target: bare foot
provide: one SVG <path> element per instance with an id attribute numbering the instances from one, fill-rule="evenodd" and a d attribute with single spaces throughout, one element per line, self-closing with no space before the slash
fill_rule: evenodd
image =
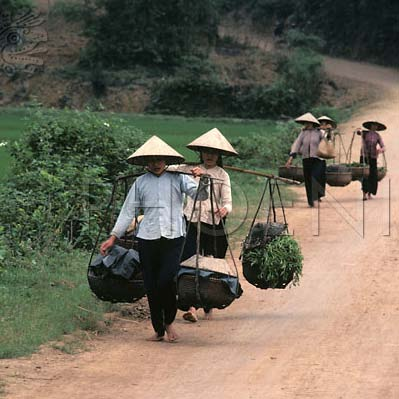
<path id="1" fill-rule="evenodd" d="M 147 341 L 157 342 L 162 341 L 164 340 L 164 336 L 160 336 L 157 334 L 155 334 L 150 337 L 146 338 Z"/>
<path id="2" fill-rule="evenodd" d="M 196 310 L 194 307 L 190 307 L 190 308 L 187 312 L 183 314 L 183 319 L 190 322 L 194 322 L 193 323 L 198 321 L 198 316 L 197 318 Z"/>
<path id="3" fill-rule="evenodd" d="M 167 336 L 167 342 L 174 343 L 178 342 L 179 341 L 179 337 L 176 332 L 173 326 L 173 324 L 169 324 L 171 325 L 166 325 L 165 328 Z"/>
<path id="4" fill-rule="evenodd" d="M 213 309 L 211 309 L 207 312 L 204 312 L 204 316 L 205 320 L 212 320 L 213 318 Z"/>

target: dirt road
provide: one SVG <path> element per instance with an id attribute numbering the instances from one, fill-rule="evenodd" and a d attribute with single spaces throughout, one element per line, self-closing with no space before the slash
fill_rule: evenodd
<path id="1" fill-rule="evenodd" d="M 274 290 L 261 291 L 243 281 L 244 295 L 224 311 L 216 311 L 214 321 L 201 321 L 196 324 L 186 324 L 179 320 L 177 326 L 183 340 L 178 344 L 150 343 L 144 340 L 151 332 L 149 322 L 123 324 L 111 335 L 102 336 L 93 342 L 91 351 L 74 356 L 45 352 L 28 359 L 3 361 L 0 370 L 0 378 L 4 378 L 9 399 L 102 399 L 207 398 L 211 397 L 247 399 L 251 398 L 392 399 L 399 397 L 399 255 L 397 221 L 399 214 L 399 139 L 399 74 L 394 70 L 331 59 L 327 59 L 328 72 L 374 84 L 383 94 L 380 101 L 359 112 L 342 130 L 348 140 L 353 128 L 374 114 L 390 128 L 383 135 L 387 146 L 388 176 L 381 183 L 378 196 L 371 201 L 361 202 L 360 184 L 356 182 L 344 188 L 329 188 L 327 198 L 321 203 L 320 212 L 307 209 L 303 196 L 288 212 L 288 220 L 301 244 L 305 258 L 304 273 L 300 286 L 282 291 Z M 302 195 L 305 189 L 297 188 Z"/>

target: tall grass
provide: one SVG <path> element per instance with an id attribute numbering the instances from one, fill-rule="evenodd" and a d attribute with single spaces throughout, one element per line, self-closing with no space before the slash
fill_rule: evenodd
<path id="1" fill-rule="evenodd" d="M 88 260 L 88 254 L 76 251 L 55 253 L 50 251 L 34 258 L 24 258 L 23 264 L 5 269 L 0 273 L 0 301 L 1 305 L 0 326 L 0 358 L 7 358 L 16 357 L 32 353 L 43 343 L 56 339 L 77 329 L 92 331 L 98 330 L 99 326 L 97 321 L 102 318 L 103 312 L 110 309 L 111 305 L 98 301 L 89 290 L 86 278 L 86 268 Z M 89 309 L 89 313 L 80 308 Z"/>

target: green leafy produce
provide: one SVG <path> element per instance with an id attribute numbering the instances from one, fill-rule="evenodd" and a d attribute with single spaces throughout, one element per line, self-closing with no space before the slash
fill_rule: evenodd
<path id="1" fill-rule="evenodd" d="M 246 251 L 243 255 L 243 263 L 246 262 L 259 269 L 259 273 L 258 277 L 262 280 L 267 281 L 270 288 L 276 288 L 281 285 L 289 283 L 292 279 L 292 285 L 297 285 L 302 272 L 302 265 L 303 257 L 298 244 L 295 239 L 288 235 L 282 235 L 275 238 L 264 247 Z"/>

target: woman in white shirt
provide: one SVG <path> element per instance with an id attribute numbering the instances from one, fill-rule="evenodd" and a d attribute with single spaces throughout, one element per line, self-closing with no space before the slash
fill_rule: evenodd
<path id="1" fill-rule="evenodd" d="M 198 175 L 203 174 L 209 175 L 212 180 L 213 191 L 209 196 L 207 200 L 201 202 L 201 209 L 200 224 L 201 228 L 200 237 L 200 254 L 204 256 L 212 256 L 216 258 L 225 258 L 228 245 L 225 228 L 226 218 L 232 210 L 232 200 L 230 179 L 228 173 L 223 169 L 222 158 L 223 155 L 238 155 L 236 151 L 218 129 L 215 128 L 199 137 L 187 146 L 189 148 L 200 153 L 200 165 L 192 170 Z M 188 225 L 186 243 L 182 259 L 187 259 L 196 253 L 197 230 L 199 211 L 199 204 L 197 203 L 194 210 L 194 200 L 188 197 L 184 212 L 187 222 L 191 221 Z M 193 322 L 197 321 L 196 309 L 192 307 L 182 316 L 185 320 Z M 205 313 L 205 318 L 210 319 L 212 314 L 212 309 L 204 309 Z"/>

